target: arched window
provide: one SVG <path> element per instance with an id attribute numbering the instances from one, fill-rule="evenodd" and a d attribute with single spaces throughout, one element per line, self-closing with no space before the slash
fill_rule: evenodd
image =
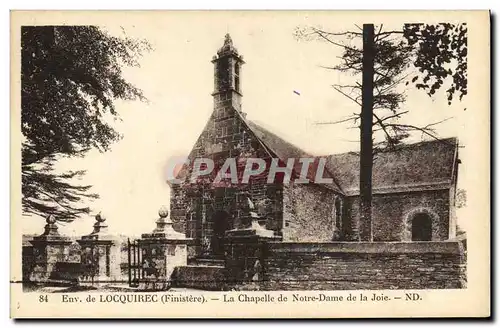
<path id="1" fill-rule="evenodd" d="M 411 225 L 412 241 L 432 241 L 432 219 L 428 214 L 424 213 L 418 213 L 413 217 Z"/>

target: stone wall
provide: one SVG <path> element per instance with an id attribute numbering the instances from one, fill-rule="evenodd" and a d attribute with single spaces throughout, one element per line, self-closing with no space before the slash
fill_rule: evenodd
<path id="1" fill-rule="evenodd" d="M 203 266 L 194 266 L 191 265 L 187 266 L 179 266 L 175 268 L 172 274 L 172 287 L 208 290 L 227 290 L 229 285 L 225 268 L 221 267 Z"/>
<path id="2" fill-rule="evenodd" d="M 79 237 L 68 237 L 71 242 L 66 248 L 65 252 L 66 256 L 55 264 L 55 271 L 60 272 L 56 275 L 62 279 L 73 279 L 75 275 L 85 276 L 90 273 L 85 272 L 85 268 L 80 267 L 81 261 L 81 254 L 82 250 L 80 245 L 76 241 Z M 127 241 L 125 237 L 120 235 L 121 236 L 110 236 L 117 244 L 118 252 L 112 252 L 110 256 L 110 262 L 117 267 L 118 272 L 113 276 L 113 280 L 123 282 L 128 281 L 128 252 Z M 23 235 L 22 263 L 23 281 L 25 282 L 29 281 L 29 277 L 34 268 L 35 259 L 33 253 L 33 245 L 29 242 L 33 237 L 33 235 Z M 70 272 L 74 270 L 74 274 Z"/>
<path id="3" fill-rule="evenodd" d="M 23 243 L 22 250 L 22 280 L 25 282 L 29 281 L 30 277 L 31 272 L 32 273 L 35 263 L 35 258 L 33 252 L 33 246 L 31 245 L 24 245 Z"/>
<path id="4" fill-rule="evenodd" d="M 268 256 L 265 262 L 265 273 L 261 288 L 267 290 L 353 290 L 404 289 L 425 289 L 466 288 L 466 267 L 463 249 L 460 242 L 382 243 L 343 243 L 276 243 L 268 244 Z"/>
<path id="5" fill-rule="evenodd" d="M 284 225 L 283 230 L 283 241 L 298 242 L 327 242 L 332 241 L 334 230 L 334 192 L 322 186 L 311 184 L 291 184 L 284 187 L 283 196 L 284 211 L 283 216 Z"/>
<path id="6" fill-rule="evenodd" d="M 411 221 L 412 215 L 421 212 L 429 214 L 432 219 L 432 241 L 446 240 L 455 236 L 450 236 L 450 209 L 449 190 L 439 190 L 435 191 L 426 191 L 402 193 L 380 194 L 373 195 L 373 227 L 374 241 L 407 241 L 411 240 Z M 347 212 L 348 220 L 354 221 L 359 220 L 359 196 L 347 197 Z"/>

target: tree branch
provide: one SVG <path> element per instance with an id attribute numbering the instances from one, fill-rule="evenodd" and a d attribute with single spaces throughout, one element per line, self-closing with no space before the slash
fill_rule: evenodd
<path id="1" fill-rule="evenodd" d="M 423 128 L 408 124 L 397 124 L 389 123 L 385 125 L 388 127 L 392 127 L 396 128 L 409 129 L 417 131 L 420 131 L 425 134 L 437 140 L 440 140 L 436 135 L 431 132 L 434 130 L 423 127 Z"/>
<path id="2" fill-rule="evenodd" d="M 69 206 L 61 203 L 56 197 L 49 194 L 41 190 L 38 190 L 38 192 L 44 195 L 49 198 L 63 208 L 69 212 L 68 214 L 73 215 L 73 216 L 87 212 L 86 209 L 76 209 L 72 208 Z"/>
<path id="3" fill-rule="evenodd" d="M 374 116 L 377 122 L 374 124 L 372 122 L 372 125 L 374 125 L 378 123 L 378 124 L 386 135 L 387 139 L 388 142 L 390 143 L 393 138 L 389 133 L 387 130 L 385 125 L 381 119 L 373 112 L 373 118 Z"/>
<path id="4" fill-rule="evenodd" d="M 313 31 L 323 39 L 328 42 L 334 45 L 357 52 L 362 53 L 362 51 L 339 43 L 333 41 L 326 37 L 320 30 L 313 28 Z"/>
<path id="5" fill-rule="evenodd" d="M 322 33 L 326 35 L 338 36 L 349 35 L 355 35 L 362 36 L 363 34 L 359 32 L 355 32 L 349 31 L 336 33 L 332 32 L 329 32 L 312 27 L 313 31 Z"/>
<path id="6" fill-rule="evenodd" d="M 410 111 L 403 111 L 405 112 L 396 113 L 396 114 L 385 117 L 384 117 L 380 120 L 383 122 L 387 120 L 392 118 L 397 117 L 399 118 L 400 116 L 409 112 Z"/>
<path id="7" fill-rule="evenodd" d="M 359 118 L 359 114 L 352 116 L 345 119 L 340 120 L 331 122 L 317 122 L 314 124 L 319 125 L 336 124 L 347 122 L 353 120 L 354 120 L 355 123 Z"/>
<path id="8" fill-rule="evenodd" d="M 335 90 L 343 95 L 354 102 L 360 106 L 361 106 L 361 103 L 356 100 L 356 99 L 349 95 L 345 93 L 340 89 L 338 88 L 334 85 L 331 86 L 335 89 Z"/>
<path id="9" fill-rule="evenodd" d="M 404 32 L 403 31 L 399 31 L 394 30 L 390 31 L 380 32 L 376 34 L 376 37 L 379 36 L 395 34 L 404 34 Z"/>

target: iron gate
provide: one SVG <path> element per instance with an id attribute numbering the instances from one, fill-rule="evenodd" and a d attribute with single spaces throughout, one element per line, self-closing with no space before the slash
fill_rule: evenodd
<path id="1" fill-rule="evenodd" d="M 94 283 L 95 276 L 98 275 L 99 265 L 99 248 L 92 244 L 85 244 L 82 248 L 81 259 L 81 263 L 82 273 L 81 280 L 88 282 Z"/>
<path id="2" fill-rule="evenodd" d="M 142 254 L 140 245 L 137 240 L 130 241 L 128 238 L 128 279 L 130 287 L 138 287 L 140 280 L 143 276 L 142 258 Z"/>

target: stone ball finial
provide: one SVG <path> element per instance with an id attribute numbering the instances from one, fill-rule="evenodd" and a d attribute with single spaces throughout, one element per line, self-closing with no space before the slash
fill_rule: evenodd
<path id="1" fill-rule="evenodd" d="M 95 220 L 98 222 L 102 222 L 106 221 L 106 219 L 100 211 L 95 217 Z"/>
<path id="2" fill-rule="evenodd" d="M 161 218 L 165 218 L 167 217 L 169 213 L 167 207 L 165 206 L 161 206 L 158 212 L 158 214 L 160 217 Z"/>
<path id="3" fill-rule="evenodd" d="M 49 224 L 54 224 L 56 222 L 56 218 L 52 215 L 49 215 L 46 220 L 46 223 Z"/>

